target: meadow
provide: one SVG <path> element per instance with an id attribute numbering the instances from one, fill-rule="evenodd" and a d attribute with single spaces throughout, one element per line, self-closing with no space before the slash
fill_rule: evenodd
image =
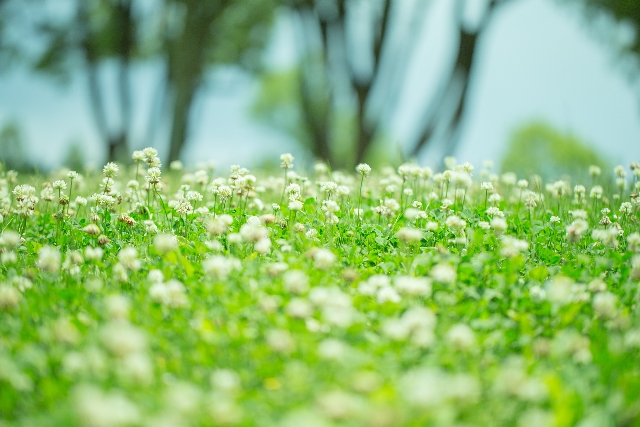
<path id="1" fill-rule="evenodd" d="M 162 427 L 203 426 L 327 427 L 332 426 L 442 426 L 595 427 L 640 425 L 640 252 L 639 215 L 640 165 L 618 166 L 611 172 L 591 167 L 584 183 L 494 173 L 490 161 L 477 168 L 448 157 L 443 173 L 413 164 L 374 169 L 363 163 L 350 172 L 333 171 L 322 162 L 306 173 L 296 170 L 291 154 L 282 154 L 280 172 L 272 176 L 234 165 L 229 172 L 209 168 L 187 171 L 177 162 L 163 169 L 154 148 L 134 152 L 129 165 L 106 164 L 101 171 L 56 171 L 49 177 L 0 172 L 0 426 Z"/>

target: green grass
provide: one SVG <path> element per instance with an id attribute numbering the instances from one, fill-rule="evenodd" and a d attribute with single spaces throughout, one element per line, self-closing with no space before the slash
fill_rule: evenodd
<path id="1" fill-rule="evenodd" d="M 636 166 L 624 184 L 597 197 L 598 175 L 584 189 L 568 183 L 516 182 L 511 175 L 499 176 L 461 164 L 440 175 L 408 163 L 398 169 L 356 173 L 331 172 L 321 165 L 307 178 L 293 172 L 291 159 L 283 155 L 281 176 L 254 176 L 246 169 L 233 168 L 231 173 L 167 171 L 159 178 L 154 149 L 134 154 L 134 167 L 105 165 L 106 182 L 97 172 L 74 176 L 62 171 L 48 178 L 1 173 L 0 187 L 0 426 L 411 426 L 632 426 L 640 424 L 640 312 L 638 307 L 640 268 Z"/>

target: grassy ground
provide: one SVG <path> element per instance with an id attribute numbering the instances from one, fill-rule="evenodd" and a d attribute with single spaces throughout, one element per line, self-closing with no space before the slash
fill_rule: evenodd
<path id="1" fill-rule="evenodd" d="M 640 424 L 640 312 L 638 308 L 640 269 L 637 185 L 638 167 L 616 169 L 617 187 L 602 189 L 597 183 L 611 172 L 592 169 L 590 183 L 528 181 L 450 162 L 444 174 L 413 165 L 371 171 L 365 164 L 352 173 L 332 172 L 320 163 L 308 177 L 295 173 L 291 155 L 282 155 L 282 174 L 257 178 L 244 168 L 233 167 L 231 173 L 162 171 L 153 148 L 133 154 L 132 166 L 106 164 L 103 174 L 62 171 L 51 177 L 22 177 L 4 171 L 0 184 L 0 426 L 390 426 L 632 426 Z"/>

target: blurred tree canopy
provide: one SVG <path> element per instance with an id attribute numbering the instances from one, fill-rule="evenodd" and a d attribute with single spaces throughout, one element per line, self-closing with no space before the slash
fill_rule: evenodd
<path id="1" fill-rule="evenodd" d="M 25 146 L 24 137 L 17 123 L 13 122 L 9 122 L 0 128 L 0 161 L 4 166 L 5 169 L 23 170 L 29 169 L 31 165 L 28 162 L 24 148 Z"/>
<path id="2" fill-rule="evenodd" d="M 604 39 L 609 46 L 618 54 L 622 66 L 635 88 L 639 100 L 640 102 L 640 1 L 636 0 L 556 0 L 562 3 L 577 7 L 583 12 L 587 25 L 592 28 L 597 36 Z"/>
<path id="3" fill-rule="evenodd" d="M 147 60 L 159 60 L 165 71 L 156 99 L 160 100 L 149 120 L 149 137 L 155 144 L 158 129 L 169 123 L 169 161 L 176 160 L 187 140 L 192 107 L 210 67 L 214 65 L 233 64 L 255 71 L 261 66 L 260 52 L 268 38 L 277 0 L 166 0 L 153 2 L 137 0 L 68 0 L 64 3 L 68 13 L 60 13 L 62 2 L 56 3 L 56 7 L 46 0 L 0 0 L 0 36 L 8 34 L 7 22 L 21 17 L 31 2 L 37 4 L 28 19 L 21 20 L 46 47 L 28 57 L 36 70 L 64 79 L 79 67 L 85 67 L 90 103 L 97 129 L 106 146 L 109 160 L 122 159 L 129 156 L 132 118 L 135 113 L 132 86 L 132 68 L 135 63 Z M 117 90 L 110 94 L 101 75 L 112 71 L 114 63 Z M 0 50 L 6 56 L 29 49 L 18 42 L 0 46 Z M 116 97 L 118 117 L 108 117 L 107 97 Z"/>
<path id="4" fill-rule="evenodd" d="M 516 130 L 510 140 L 501 168 L 503 172 L 514 172 L 523 177 L 529 177 L 535 174 L 540 175 L 546 182 L 566 176 L 576 179 L 587 179 L 589 166 L 594 165 L 601 167 L 603 171 L 609 170 L 610 166 L 599 154 L 576 136 L 564 133 L 543 122 L 535 122 L 523 126 Z"/>
<path id="5" fill-rule="evenodd" d="M 282 129 L 304 144 L 313 155 L 338 167 L 354 165 L 371 155 L 376 141 L 389 145 L 388 128 L 400 110 L 401 94 L 407 92 L 406 83 L 423 29 L 432 15 L 432 0 L 0 0 L 0 71 L 20 59 L 27 61 L 34 69 L 63 80 L 80 68 L 84 69 L 92 114 L 111 161 L 130 155 L 133 118 L 139 114 L 132 78 L 135 66 L 149 60 L 161 64 L 163 72 L 148 120 L 146 144 L 169 142 L 168 160 L 178 159 L 189 137 L 193 106 L 212 67 L 232 64 L 254 72 L 262 72 L 262 53 L 269 36 L 276 13 L 284 13 L 294 24 L 297 63 L 293 69 L 270 74 L 262 73 L 262 88 L 253 110 L 255 116 Z M 450 62 L 439 75 L 424 77 L 437 82 L 434 94 L 416 93 L 412 95 L 425 101 L 425 108 L 415 124 L 415 136 L 402 155 L 417 156 L 425 147 L 440 144 L 445 156 L 455 152 L 463 125 L 480 44 L 493 19 L 511 0 L 450 0 L 447 19 L 454 29 L 453 38 L 446 40 Z M 554 0 L 563 4 L 572 4 L 592 22 L 603 16 L 632 35 L 616 46 L 637 66 L 640 62 L 640 0 Z M 107 74 L 116 85 L 108 85 Z"/>
<path id="6" fill-rule="evenodd" d="M 376 140 L 385 140 L 386 127 L 399 109 L 400 98 L 421 31 L 430 13 L 431 1 L 357 0 L 282 0 L 295 19 L 296 43 L 300 61 L 296 70 L 264 77 L 262 91 L 254 109 L 256 115 L 288 132 L 305 143 L 316 157 L 327 160 L 338 167 L 362 162 Z M 456 31 L 451 46 L 451 63 L 441 76 L 437 76 L 438 86 L 417 126 L 418 134 L 407 154 L 416 157 L 423 148 L 437 140 L 445 143 L 445 155 L 455 151 L 468 100 L 469 89 L 480 40 L 494 16 L 509 0 L 466 1 L 454 0 L 450 19 Z M 416 93 L 416 97 L 426 98 L 426 94 Z"/>

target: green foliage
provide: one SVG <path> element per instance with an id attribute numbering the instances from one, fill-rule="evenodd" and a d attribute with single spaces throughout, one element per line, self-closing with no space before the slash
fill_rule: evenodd
<path id="1" fill-rule="evenodd" d="M 305 178 L 289 154 L 281 157 L 282 168 L 273 176 L 235 166 L 229 175 L 200 170 L 162 175 L 156 150 L 148 148 L 135 155 L 137 164 L 126 167 L 108 163 L 101 174 L 79 175 L 72 171 L 43 178 L 0 171 L 0 424 L 4 427 L 46 426 L 95 427 L 179 426 L 350 427 L 493 426 L 637 426 L 640 422 L 640 305 L 640 205 L 628 189 L 592 192 L 560 182 L 531 192 L 527 183 L 473 181 L 469 164 L 455 165 L 443 175 L 410 163 L 382 172 L 363 165 L 356 174 L 318 168 Z"/>
<path id="2" fill-rule="evenodd" d="M 260 89 L 250 110 L 253 117 L 289 135 L 313 156 L 314 139 L 312 125 L 324 126 L 329 129 L 328 135 L 330 156 L 328 160 L 333 167 L 343 168 L 354 163 L 355 140 L 357 135 L 357 121 L 351 109 L 344 106 L 332 108 L 325 123 L 316 123 L 305 116 L 300 83 L 300 67 L 287 70 L 262 73 L 260 81 Z M 390 143 L 383 131 L 376 136 L 367 155 L 367 161 L 373 165 L 399 164 L 399 150 Z M 307 101 L 309 114 L 316 119 L 327 115 L 326 107 L 328 100 L 320 87 L 309 87 L 308 89 L 312 94 Z"/>
<path id="3" fill-rule="evenodd" d="M 305 147 L 310 148 L 311 144 L 309 132 L 305 127 L 300 106 L 300 93 L 296 83 L 299 79 L 299 72 L 297 68 L 283 71 L 263 73 L 260 79 L 260 88 L 255 100 L 251 107 L 251 114 L 256 118 L 291 136 Z"/>
<path id="4" fill-rule="evenodd" d="M 624 40 L 624 44 L 616 46 L 624 53 L 632 55 L 636 58 L 636 62 L 640 60 L 640 37 L 637 36 L 640 34 L 640 2 L 633 0 L 569 0 L 582 4 L 584 7 L 590 22 L 597 22 L 598 14 L 603 14 L 612 20 L 619 27 L 603 27 L 612 32 L 618 31 L 624 26 L 630 37 Z M 612 40 L 619 42 L 618 38 L 614 36 Z"/>
<path id="5" fill-rule="evenodd" d="M 28 163 L 25 151 L 25 139 L 18 124 L 14 122 L 8 122 L 0 130 L 0 163 L 3 163 L 7 169 L 24 170 L 28 168 Z"/>
<path id="6" fill-rule="evenodd" d="M 85 152 L 82 144 L 78 141 L 74 141 L 69 147 L 68 151 L 65 158 L 64 163 L 69 169 L 77 171 L 83 171 L 86 165 L 85 156 Z"/>
<path id="7" fill-rule="evenodd" d="M 534 174 L 538 174 L 546 180 L 556 179 L 566 175 L 575 179 L 585 179 L 588 175 L 588 166 L 593 165 L 599 166 L 604 170 L 610 169 L 605 160 L 596 152 L 574 135 L 563 133 L 542 122 L 538 122 L 523 126 L 516 131 L 511 138 L 501 166 L 502 171 L 509 171 L 517 173 L 520 177 L 529 177 Z"/>
<path id="8" fill-rule="evenodd" d="M 220 15 L 209 30 L 212 34 L 213 40 L 210 47 L 210 51 L 207 57 L 212 64 L 238 64 L 249 70 L 259 70 L 263 64 L 262 56 L 264 47 L 270 38 L 273 19 L 278 0 L 236 0 L 229 2 L 222 10 Z"/>

